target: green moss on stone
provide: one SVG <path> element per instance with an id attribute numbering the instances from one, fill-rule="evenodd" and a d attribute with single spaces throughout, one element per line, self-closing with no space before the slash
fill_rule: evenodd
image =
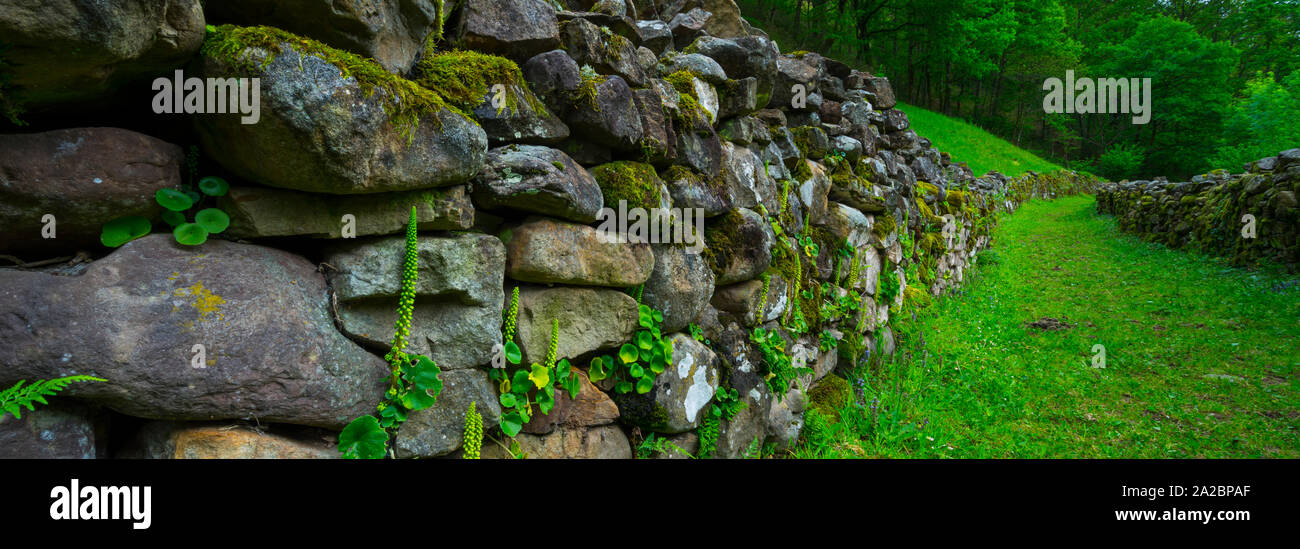
<path id="1" fill-rule="evenodd" d="M 640 207 L 648 210 L 661 207 L 661 190 L 658 184 L 660 180 L 653 167 L 644 163 L 629 161 L 617 161 L 597 166 L 591 169 L 591 174 L 596 180 L 602 191 L 605 207 L 618 209 L 620 200 L 626 201 L 627 208 Z"/>
<path id="2" fill-rule="evenodd" d="M 285 46 L 302 55 L 315 56 L 338 68 L 344 78 L 354 78 L 368 98 L 378 89 L 384 92 L 382 105 L 390 121 L 403 136 L 410 140 L 422 116 L 449 109 L 466 114 L 448 103 L 437 93 L 387 71 L 375 61 L 350 52 L 336 49 L 314 40 L 299 36 L 277 28 L 265 26 L 246 27 L 224 25 L 217 27 L 209 26 L 200 54 L 222 61 L 239 70 L 252 73 L 272 62 Z M 250 49 L 259 49 L 265 52 L 261 65 L 257 67 L 250 57 Z"/>
<path id="3" fill-rule="evenodd" d="M 847 380 L 834 374 L 829 374 L 807 393 L 809 408 L 820 412 L 832 425 L 840 420 L 840 411 L 849 405 L 852 401 L 852 389 Z"/>
<path id="4" fill-rule="evenodd" d="M 524 98 L 529 108 L 535 112 L 546 113 L 545 106 L 531 94 L 527 92 L 527 85 L 518 66 L 507 58 L 470 51 L 455 50 L 447 52 L 434 52 L 430 41 L 426 46 L 425 53 L 412 72 L 412 80 L 427 89 L 433 91 L 465 112 L 471 111 L 486 101 L 493 85 L 504 84 L 506 92 L 505 103 L 501 108 L 516 111 L 519 107 L 519 98 Z"/>

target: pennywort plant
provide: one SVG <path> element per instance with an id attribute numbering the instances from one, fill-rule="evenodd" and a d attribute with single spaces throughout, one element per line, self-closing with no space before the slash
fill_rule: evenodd
<path id="1" fill-rule="evenodd" d="M 418 245 L 416 208 L 412 207 L 407 227 L 400 294 L 393 343 L 385 358 L 391 367 L 390 386 L 383 401 L 377 407 L 378 416 L 364 415 L 351 422 L 339 436 L 339 451 L 347 458 L 379 459 L 391 454 L 390 441 L 410 412 L 426 409 L 433 405 L 441 391 L 443 383 L 439 378 L 441 372 L 435 361 L 424 355 L 409 355 L 404 352 L 410 332 L 418 274 Z"/>
<path id="2" fill-rule="evenodd" d="M 580 387 L 580 382 L 568 359 L 558 359 L 559 320 L 554 318 L 546 357 L 543 363 L 533 363 L 527 367 L 519 367 L 521 355 L 516 351 L 513 357 L 508 350 L 506 360 L 509 364 L 491 370 L 490 378 L 499 383 L 499 402 L 503 409 L 500 427 L 506 436 L 515 437 L 537 412 L 547 415 L 555 405 L 555 391 L 557 386 L 568 391 L 571 398 L 576 398 Z M 512 303 L 507 321 L 507 331 L 513 336 L 517 310 L 517 289 L 512 294 Z"/>
<path id="3" fill-rule="evenodd" d="M 204 243 L 210 234 L 219 234 L 228 228 L 230 219 L 226 212 L 216 207 L 201 208 L 203 201 L 226 195 L 230 186 L 223 178 L 213 176 L 205 177 L 194 184 L 193 179 L 197 170 L 197 150 L 191 150 L 189 162 L 190 170 L 190 181 L 184 190 L 168 188 L 156 191 L 155 200 L 163 209 L 162 220 L 173 228 L 172 233 L 177 242 L 192 246 Z M 148 235 L 152 230 L 151 220 L 141 216 L 126 216 L 106 222 L 101 231 L 101 243 L 107 247 L 116 248 L 132 240 Z"/>
<path id="4" fill-rule="evenodd" d="M 663 313 L 646 305 L 638 305 L 639 329 L 635 334 L 632 342 L 621 345 L 617 357 L 608 355 L 594 358 L 590 363 L 589 376 L 592 381 L 600 381 L 608 378 L 613 380 L 615 391 L 620 394 L 626 394 L 634 390 L 639 394 L 646 394 L 653 388 L 654 380 L 671 363 L 673 348 L 671 340 L 664 339 L 660 326 L 663 320 Z"/>

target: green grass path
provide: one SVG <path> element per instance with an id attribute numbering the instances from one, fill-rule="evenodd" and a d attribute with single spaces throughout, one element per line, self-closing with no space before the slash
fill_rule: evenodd
<path id="1" fill-rule="evenodd" d="M 1119 233 L 1112 217 L 1095 214 L 1095 198 L 1083 196 L 1027 204 L 996 228 L 994 247 L 982 253 L 963 294 L 945 297 L 897 327 L 912 357 L 879 365 L 858 383 L 865 405 L 847 408 L 833 432 L 834 443 L 820 452 L 804 448 L 798 454 L 840 457 L 1126 457 L 1143 458 L 1300 457 L 1300 287 L 1295 280 L 1233 268 L 1216 259 L 1173 250 Z M 1041 330 L 1028 323 L 1054 317 L 1069 326 L 1055 330 Z M 1095 344 L 1105 347 L 1105 368 L 1092 367 Z"/>

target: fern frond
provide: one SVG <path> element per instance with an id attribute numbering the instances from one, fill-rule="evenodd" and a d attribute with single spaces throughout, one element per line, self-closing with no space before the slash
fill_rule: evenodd
<path id="1" fill-rule="evenodd" d="M 85 375 L 76 375 L 47 380 L 39 380 L 29 385 L 25 385 L 27 380 L 21 380 L 11 387 L 0 392 L 0 420 L 7 413 L 13 414 L 17 419 L 21 419 L 21 408 L 26 407 L 30 412 L 35 410 L 34 403 L 49 405 L 44 396 L 52 396 L 61 391 L 73 382 L 102 382 L 107 380 Z"/>

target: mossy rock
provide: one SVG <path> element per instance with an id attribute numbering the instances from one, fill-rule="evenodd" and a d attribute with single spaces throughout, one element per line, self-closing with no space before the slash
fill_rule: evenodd
<path id="1" fill-rule="evenodd" d="M 596 166 L 590 170 L 591 175 L 595 178 L 601 189 L 606 207 L 618 210 L 621 201 L 625 201 L 627 209 L 638 207 L 648 209 L 671 207 L 671 200 L 667 195 L 667 186 L 651 165 L 632 161 L 617 161 Z"/>
<path id="2" fill-rule="evenodd" d="M 809 409 L 816 410 L 826 417 L 829 423 L 834 424 L 840 420 L 840 410 L 848 406 L 852 401 L 853 395 L 851 386 L 847 380 L 835 374 L 829 374 L 807 393 Z"/>

